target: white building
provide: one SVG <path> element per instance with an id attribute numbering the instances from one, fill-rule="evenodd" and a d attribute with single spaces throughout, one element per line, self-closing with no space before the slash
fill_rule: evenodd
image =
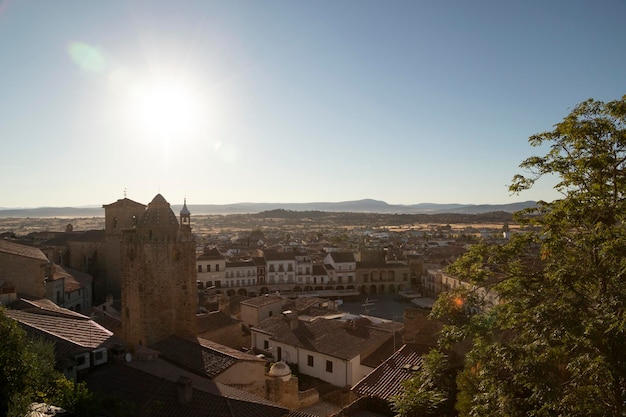
<path id="1" fill-rule="evenodd" d="M 382 349 L 387 348 L 388 356 L 393 353 L 396 339 L 400 344 L 401 338 L 399 333 L 403 327 L 401 323 L 387 321 L 375 323 L 365 318 L 343 321 L 335 319 L 319 317 L 315 318 L 305 317 L 308 321 L 300 320 L 294 311 L 285 311 L 281 314 L 269 317 L 251 329 L 251 342 L 253 349 L 272 357 L 277 361 L 283 361 L 290 364 L 297 364 L 301 373 L 317 378 L 339 387 L 351 386 L 372 371 L 379 363 L 368 363 L 368 358 L 376 352 L 379 356 Z"/>
<path id="2" fill-rule="evenodd" d="M 197 278 L 197 282 L 201 288 L 209 288 L 214 286 L 218 288 L 221 287 L 224 281 L 226 261 L 224 256 L 216 248 L 206 250 L 196 258 Z"/>
<path id="3" fill-rule="evenodd" d="M 332 252 L 327 254 L 324 260 L 325 267 L 327 269 L 331 284 L 348 285 L 355 285 L 356 265 L 356 260 L 352 252 Z"/>
<path id="4" fill-rule="evenodd" d="M 291 252 L 267 252 L 263 254 L 266 262 L 267 283 L 269 287 L 270 292 L 279 291 L 281 290 L 281 284 L 287 284 L 291 285 L 295 283 L 296 265 L 295 255 Z"/>

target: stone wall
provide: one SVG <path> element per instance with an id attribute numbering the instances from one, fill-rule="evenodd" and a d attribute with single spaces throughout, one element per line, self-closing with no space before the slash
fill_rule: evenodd
<path id="1" fill-rule="evenodd" d="M 49 269 L 49 263 L 43 260 L 0 252 L 0 279 L 6 282 L 11 282 L 18 293 L 30 295 L 35 297 L 46 298 L 45 280 Z"/>

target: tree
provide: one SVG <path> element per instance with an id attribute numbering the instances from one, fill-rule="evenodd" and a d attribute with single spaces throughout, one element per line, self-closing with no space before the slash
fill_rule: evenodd
<path id="1" fill-rule="evenodd" d="M 422 365 L 414 377 L 403 382 L 403 393 L 391 399 L 393 411 L 403 416 L 424 416 L 441 415 L 452 410 L 454 396 L 452 378 L 446 356 L 438 350 L 433 350 L 424 356 Z"/>
<path id="2" fill-rule="evenodd" d="M 20 328 L 16 321 L 6 316 L 0 307 L 0 415 L 21 417 L 25 415 L 32 402 L 46 402 L 61 407 L 77 416 L 86 416 L 97 415 L 99 408 L 99 402 L 87 389 L 84 383 L 76 384 L 68 380 L 59 372 L 55 370 L 54 345 L 42 339 L 34 339 L 27 337 L 26 332 Z"/>
<path id="3" fill-rule="evenodd" d="M 514 176 L 510 189 L 515 194 L 531 188 L 544 176 L 557 176 L 559 181 L 556 187 L 563 197 L 552 202 L 539 202 L 537 208 L 524 210 L 514 217 L 526 230 L 502 245 L 477 244 L 449 268 L 448 272 L 472 283 L 478 290 L 470 290 L 480 313 L 470 316 L 452 311 L 449 296 L 439 297 L 432 316 L 448 321 L 442 333 L 441 345 L 449 347 L 460 341 L 471 341 L 471 348 L 456 379 L 457 398 L 456 407 L 460 416 L 561 416 L 626 416 L 626 245 L 626 95 L 620 100 L 604 102 L 591 99 L 577 105 L 553 130 L 530 136 L 530 145 L 548 150 L 544 156 L 532 156 L 520 164 L 527 174 Z M 497 292 L 503 302 L 489 309 L 480 305 L 485 288 Z"/>
<path id="4" fill-rule="evenodd" d="M 41 397 L 46 395 L 47 389 L 58 375 L 54 369 L 54 360 L 53 345 L 42 340 L 28 339 L 25 333 L 14 320 L 4 315 L 4 310 L 0 308 L 0 415 L 24 415 L 30 403 Z"/>

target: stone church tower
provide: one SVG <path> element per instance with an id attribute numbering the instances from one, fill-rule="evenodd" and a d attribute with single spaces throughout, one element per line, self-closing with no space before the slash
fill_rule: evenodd
<path id="1" fill-rule="evenodd" d="M 131 229 L 137 226 L 139 220 L 146 209 L 145 205 L 129 199 L 125 197 L 111 204 L 103 205 L 105 212 L 105 260 L 106 282 L 105 295 L 111 295 L 114 299 L 119 300 L 121 296 L 121 246 L 123 231 Z"/>
<path id="2" fill-rule="evenodd" d="M 121 245 L 122 311 L 122 333 L 127 342 L 132 345 L 148 345 L 172 335 L 196 336 L 196 319 L 197 297 L 195 263 L 195 243 L 191 233 L 190 213 L 185 204 L 180 213 L 180 224 L 167 201 L 159 193 L 149 204 L 134 229 L 124 231 Z"/>

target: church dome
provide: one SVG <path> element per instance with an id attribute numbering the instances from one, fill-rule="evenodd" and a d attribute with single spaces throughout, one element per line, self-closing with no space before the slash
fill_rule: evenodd
<path id="1" fill-rule="evenodd" d="M 285 381 L 290 379 L 292 374 L 290 369 L 288 365 L 284 362 L 280 361 L 272 365 L 268 373 L 271 376 L 278 377 Z"/>
<path id="2" fill-rule="evenodd" d="M 142 229 L 144 233 L 148 235 L 150 239 L 157 239 L 161 240 L 170 238 L 174 240 L 179 226 L 178 221 L 169 204 L 161 194 L 157 194 L 154 198 L 148 205 L 148 207 L 142 216 L 138 224 L 138 228 Z"/>

